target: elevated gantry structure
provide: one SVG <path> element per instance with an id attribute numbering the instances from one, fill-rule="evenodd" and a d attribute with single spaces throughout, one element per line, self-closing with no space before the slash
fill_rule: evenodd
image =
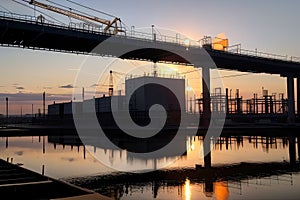
<path id="1" fill-rule="evenodd" d="M 297 78 L 297 114 L 300 115 L 300 58 L 281 56 L 239 49 L 235 52 L 228 51 L 227 49 L 217 50 L 213 48 L 213 44 L 205 38 L 206 42 L 201 45 L 186 45 L 183 41 L 153 33 L 147 37 L 141 37 L 133 32 L 129 34 L 117 26 L 118 18 L 110 22 L 97 18 L 91 19 L 105 25 L 105 28 L 98 28 L 88 23 L 81 26 L 77 26 L 73 24 L 66 25 L 58 24 L 44 20 L 38 20 L 37 17 L 10 13 L 0 12 L 0 45 L 8 47 L 15 47 L 80 54 L 87 54 L 102 56 L 112 56 L 124 59 L 144 60 L 155 62 L 163 62 L 187 65 L 193 65 L 196 67 L 202 67 L 203 86 L 203 114 L 209 119 L 211 111 L 210 104 L 210 69 L 215 68 L 245 72 L 258 73 L 277 74 L 287 78 L 288 106 L 288 120 L 291 124 L 295 122 L 295 109 L 294 78 Z M 73 17 L 80 19 L 86 17 L 77 13 L 48 6 L 32 0 L 31 4 Z M 200 49 L 202 46 L 215 64 L 215 66 L 210 66 L 203 64 L 199 65 L 199 60 L 206 57 Z M 198 60 L 192 59 L 196 56 Z M 112 28 L 112 32 L 107 32 Z"/>

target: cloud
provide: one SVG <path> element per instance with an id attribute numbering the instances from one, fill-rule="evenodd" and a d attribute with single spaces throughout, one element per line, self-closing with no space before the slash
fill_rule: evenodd
<path id="1" fill-rule="evenodd" d="M 70 89 L 74 88 L 72 84 L 67 84 L 69 85 L 64 85 L 58 87 L 60 88 Z"/>
<path id="2" fill-rule="evenodd" d="M 52 87 L 43 87 L 43 89 L 52 89 Z"/>
<path id="3" fill-rule="evenodd" d="M 19 87 L 16 87 L 16 89 L 20 90 L 24 90 L 25 88 L 21 86 L 17 86 Z"/>

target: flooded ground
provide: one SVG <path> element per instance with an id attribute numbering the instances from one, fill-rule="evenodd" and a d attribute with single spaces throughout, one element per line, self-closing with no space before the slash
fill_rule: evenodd
<path id="1" fill-rule="evenodd" d="M 0 137 L 0 158 L 22 164 L 26 168 L 41 173 L 44 165 L 45 175 L 65 180 L 70 182 L 96 191 L 102 194 L 118 199 L 184 199 L 188 200 L 195 199 L 298 199 L 300 192 L 299 140 L 296 136 L 283 137 L 267 136 L 269 137 L 255 136 L 229 136 L 215 139 L 210 156 L 211 166 L 205 168 L 203 158 L 203 141 L 202 137 L 189 136 L 180 142 L 186 147 L 186 152 L 182 155 L 150 160 L 128 157 L 125 151 L 114 150 L 103 147 L 83 147 L 78 137 L 72 136 L 37 136 L 15 137 Z M 93 157 L 87 149 L 92 149 L 97 152 L 110 162 L 112 166 L 125 162 L 126 167 L 140 166 L 145 168 L 154 170 L 147 173 L 132 173 L 118 172 L 111 168 L 106 166 Z M 169 163 L 166 167 L 156 170 L 162 164 Z"/>

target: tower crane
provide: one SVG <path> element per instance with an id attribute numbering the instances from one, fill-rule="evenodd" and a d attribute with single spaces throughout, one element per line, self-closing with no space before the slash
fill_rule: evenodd
<path id="1" fill-rule="evenodd" d="M 125 32 L 121 25 L 121 19 L 116 17 L 111 21 L 109 20 L 103 19 L 93 16 L 89 16 L 78 13 L 64 9 L 54 6 L 45 4 L 37 1 L 35 0 L 31 0 L 29 1 L 25 1 L 32 5 L 37 6 L 41 8 L 45 9 L 70 17 L 83 21 L 90 20 L 88 21 L 93 21 L 98 23 L 106 25 L 104 29 L 105 34 L 106 33 L 110 33 L 111 29 L 113 29 L 113 34 L 116 35 L 121 32 Z"/>

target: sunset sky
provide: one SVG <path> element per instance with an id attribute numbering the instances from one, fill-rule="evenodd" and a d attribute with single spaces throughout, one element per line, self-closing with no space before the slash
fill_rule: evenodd
<path id="1" fill-rule="evenodd" d="M 274 1 L 270 0 L 262 1 L 257 0 L 247 1 L 232 0 L 228 1 L 217 0 L 211 1 L 187 0 L 188 1 L 170 0 L 161 1 L 157 0 L 148 1 L 134 0 L 123 1 L 119 0 L 107 1 L 88 0 L 90 1 L 74 0 L 85 5 L 119 17 L 128 27 L 135 26 L 135 30 L 150 30 L 152 24 L 158 29 L 167 29 L 174 33 L 179 33 L 196 41 L 206 35 L 213 36 L 224 32 L 229 40 L 229 45 L 241 44 L 241 48 L 291 56 L 300 56 L 300 36 L 300 15 L 299 10 L 300 2 L 291 0 L 281 1 Z M 5 114 L 5 97 L 10 97 L 10 114 L 19 114 L 22 106 L 23 113 L 31 113 L 31 105 L 34 104 L 35 111 L 41 107 L 42 93 L 46 91 L 48 103 L 71 100 L 71 95 L 78 70 L 86 60 L 86 56 L 13 48 L 0 47 L 1 72 L 0 77 L 0 114 Z M 269 90 L 269 93 L 286 93 L 286 80 L 278 75 L 253 74 L 239 73 L 231 71 L 221 71 L 221 75 L 225 76 L 223 80 L 224 86 L 234 90 L 240 88 L 240 94 L 245 98 L 251 98 L 255 92 L 261 95 L 262 87 Z M 34 11 L 9 0 L 1 0 L 0 11 L 8 11 L 23 14 L 34 15 Z M 92 57 L 89 61 L 100 67 L 106 65 L 111 62 L 111 58 Z M 42 11 L 64 22 L 69 23 L 68 17 L 58 15 L 42 9 Z M 119 66 L 131 65 L 130 66 L 146 65 L 133 60 L 115 64 Z M 55 2 L 78 9 L 79 8 L 64 0 L 52 0 Z M 92 84 L 84 86 L 87 92 L 93 89 Z M 186 71 L 184 67 L 179 68 L 170 66 L 179 72 Z M 235 74 L 246 74 L 238 77 L 226 77 Z M 99 15 L 102 19 L 108 16 Z M 47 3 L 45 0 L 39 1 Z"/>

